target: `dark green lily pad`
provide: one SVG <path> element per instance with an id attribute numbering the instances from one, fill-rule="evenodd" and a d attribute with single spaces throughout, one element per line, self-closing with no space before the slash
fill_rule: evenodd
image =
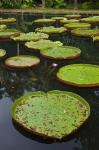
<path id="1" fill-rule="evenodd" d="M 52 59 L 60 60 L 67 59 L 73 59 L 79 57 L 81 53 L 81 50 L 75 47 L 69 46 L 58 46 L 60 47 L 55 47 L 46 49 L 40 52 L 41 54 L 42 55 L 47 58 Z"/>
<path id="2" fill-rule="evenodd" d="M 81 22 L 92 23 L 99 23 L 99 16 L 91 16 L 93 17 L 89 17 L 80 19 Z"/>
<path id="3" fill-rule="evenodd" d="M 53 19 L 57 21 L 59 21 L 65 18 L 63 17 L 53 17 L 50 19 Z"/>
<path id="4" fill-rule="evenodd" d="M 47 34 L 41 33 L 37 32 L 39 33 L 32 32 L 28 32 L 30 33 L 23 33 L 16 37 L 12 37 L 13 40 L 16 41 L 20 42 L 31 41 L 37 41 L 41 39 L 48 39 L 49 36 Z"/>
<path id="5" fill-rule="evenodd" d="M 17 30 L 15 29 L 7 29 L 5 30 L 1 30 L 0 33 L 0 40 L 5 39 L 10 39 L 11 36 L 17 36 L 21 33 Z"/>
<path id="6" fill-rule="evenodd" d="M 69 19 L 78 19 L 82 16 L 78 14 L 71 14 L 69 15 L 68 15 L 63 16 Z"/>
<path id="7" fill-rule="evenodd" d="M 79 129 L 88 118 L 90 114 L 90 107 L 89 105 L 83 98 L 76 94 L 71 92 L 63 91 L 51 91 L 47 93 L 37 92 L 33 92 L 25 96 L 23 96 L 16 100 L 12 106 L 12 112 L 11 110 L 12 117 L 16 123 L 23 127 L 24 128 L 28 131 L 34 134 L 42 136 L 48 138 L 61 139 L 65 137 L 66 137 L 74 132 L 75 132 L 75 130 Z"/>
<path id="8" fill-rule="evenodd" d="M 3 25 L 0 25 L 0 31 L 8 28 L 7 27 L 5 24 L 1 24 Z"/>
<path id="9" fill-rule="evenodd" d="M 35 22 L 33 23 L 54 23 L 56 21 L 53 19 L 38 19 L 33 21 Z"/>
<path id="10" fill-rule="evenodd" d="M 65 66 L 61 68 L 60 68 L 59 72 L 57 74 L 57 78 L 62 82 L 66 84 L 67 84 L 79 87 L 94 87 L 99 86 L 99 66 L 95 65 L 87 64 L 75 64 L 71 65 Z"/>
<path id="11" fill-rule="evenodd" d="M 94 37 L 93 36 L 93 41 L 98 41 L 99 43 L 99 35 Z"/>
<path id="12" fill-rule="evenodd" d="M 72 34 L 77 36 L 84 37 L 92 37 L 96 35 L 99 35 L 99 29 L 94 28 L 96 29 L 82 29 L 78 28 L 80 29 L 75 29 L 71 31 Z"/>
<path id="13" fill-rule="evenodd" d="M 4 57 L 6 55 L 6 51 L 4 49 L 0 49 L 0 58 Z"/>
<path id="14" fill-rule="evenodd" d="M 36 31 L 39 32 L 49 34 L 59 34 L 63 33 L 67 31 L 68 30 L 63 27 L 57 27 L 57 28 L 53 26 L 50 26 L 48 27 L 37 28 Z"/>
<path id="15" fill-rule="evenodd" d="M 44 39 L 34 42 L 32 41 L 29 42 L 26 42 L 25 45 L 27 47 L 34 50 L 41 50 L 51 48 L 58 46 L 62 46 L 63 44 L 59 41 L 54 42 L 49 40 L 42 40 Z"/>
<path id="16" fill-rule="evenodd" d="M 11 18 L 3 19 L 5 18 L 0 18 L 0 24 L 9 24 L 17 22 L 16 21 L 16 19 L 15 18 Z"/>
<path id="17" fill-rule="evenodd" d="M 70 23 L 63 25 L 68 29 L 83 28 L 90 28 L 92 26 L 88 23 Z"/>
<path id="18" fill-rule="evenodd" d="M 63 24 L 70 23 L 75 23 L 80 21 L 76 19 L 69 19 L 71 20 L 64 19 L 59 21 Z"/>
<path id="19" fill-rule="evenodd" d="M 39 64 L 40 63 L 40 59 L 38 57 L 25 55 L 19 55 L 21 56 L 17 56 L 11 57 L 7 59 L 6 58 L 5 65 L 10 68 L 14 68 L 18 69 L 19 67 L 19 69 L 24 68 L 29 68 Z"/>

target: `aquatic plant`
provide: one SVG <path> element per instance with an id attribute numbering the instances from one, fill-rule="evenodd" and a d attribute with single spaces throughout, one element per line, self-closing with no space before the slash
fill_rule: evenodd
<path id="1" fill-rule="evenodd" d="M 3 19 L 5 18 L 0 18 L 0 24 L 6 24 L 15 23 L 16 21 L 16 19 L 15 18 L 11 18 Z"/>
<path id="2" fill-rule="evenodd" d="M 37 19 L 32 22 L 36 23 L 54 23 L 56 21 L 53 19 L 49 19 L 43 18 L 45 19 Z"/>
<path id="3" fill-rule="evenodd" d="M 6 51 L 4 49 L 0 49 L 0 58 L 4 57 L 6 55 Z"/>
<path id="4" fill-rule="evenodd" d="M 78 22 L 80 21 L 76 19 L 69 19 L 71 20 L 64 19 L 59 21 L 63 24 L 69 23 L 73 23 Z"/>
<path id="5" fill-rule="evenodd" d="M 89 17 L 80 19 L 81 23 L 82 22 L 95 23 L 99 23 L 99 16 L 91 16 L 93 17 Z"/>
<path id="6" fill-rule="evenodd" d="M 5 24 L 1 24 L 3 25 L 0 25 L 0 31 L 8 28 L 7 27 Z"/>

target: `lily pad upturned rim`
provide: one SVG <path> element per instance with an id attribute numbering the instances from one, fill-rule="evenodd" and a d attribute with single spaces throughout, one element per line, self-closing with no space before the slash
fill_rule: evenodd
<path id="1" fill-rule="evenodd" d="M 79 20 L 75 19 L 71 19 L 69 20 L 60 20 L 60 23 L 64 24 L 68 23 L 72 23 L 79 22 Z"/>
<path id="2" fill-rule="evenodd" d="M 36 51 L 40 51 L 44 49 L 46 49 L 52 47 L 52 43 L 54 46 L 61 46 L 64 44 L 59 41 L 53 41 L 45 39 L 42 39 L 38 41 L 29 41 L 25 43 L 25 46 L 30 49 Z M 33 43 L 35 46 L 35 43 L 38 43 L 43 42 L 43 40 L 45 43 L 49 42 L 50 44 L 50 46 L 46 45 L 48 46 L 46 48 L 42 48 L 38 45 L 40 44 L 37 45 L 37 47 L 33 46 L 35 47 L 28 45 L 31 43 Z M 54 45 L 54 44 L 55 44 L 56 45 Z M 39 47 L 38 48 L 38 46 L 39 46 Z"/>
<path id="3" fill-rule="evenodd" d="M 50 91 L 46 93 L 41 91 L 36 92 L 32 92 L 24 96 L 22 96 L 15 101 L 12 105 L 11 110 L 11 115 L 14 122 L 15 120 L 15 124 L 16 123 L 21 127 L 27 131 L 33 134 L 34 135 L 42 136 L 46 138 L 58 139 L 62 139 L 67 137 L 71 135 L 81 127 L 88 119 L 90 115 L 90 106 L 84 98 L 77 94 L 72 92 L 65 91 L 53 90 L 54 91 Z M 76 99 L 86 108 L 87 112 L 87 113 L 83 121 L 84 122 L 79 123 L 78 127 L 76 126 L 75 125 L 75 129 L 71 129 L 70 133 L 66 134 L 65 132 L 64 135 L 58 136 L 59 135 L 54 136 L 56 135 L 52 136 L 54 135 L 49 135 L 43 132 L 44 133 L 41 133 L 38 131 L 35 130 L 39 128 L 39 127 L 35 129 L 36 128 L 32 129 L 31 129 L 23 124 L 19 121 L 17 120 L 15 114 L 16 116 L 16 110 L 17 106 L 20 106 L 22 101 L 25 102 L 28 98 L 32 96 L 32 97 L 36 97 L 45 96 L 48 94 L 49 95 L 55 95 L 53 96 L 62 95 L 67 96 L 67 95 L 72 98 Z"/>
<path id="4" fill-rule="evenodd" d="M 47 34 L 51 35 L 54 34 L 61 34 L 67 32 L 67 29 L 64 27 L 60 27 L 48 26 L 49 27 L 44 27 L 38 28 L 34 31 Z M 57 29 L 53 31 L 54 30 L 50 31 L 47 31 L 52 28 L 53 29 Z M 49 29 L 45 31 L 44 30 L 44 29 Z"/>
<path id="5" fill-rule="evenodd" d="M 78 54 L 73 55 L 73 53 L 71 56 L 67 56 L 63 57 L 65 56 L 61 57 L 57 57 L 53 56 L 45 55 L 44 52 L 49 51 L 53 50 L 51 49 L 53 48 L 46 49 L 45 48 L 42 52 L 41 50 L 40 53 L 44 58 L 51 60 L 58 60 L 56 61 L 61 60 L 70 60 L 74 59 L 79 58 L 81 54 L 81 50 L 78 48 L 71 46 L 62 46 L 58 47 L 59 46 L 55 47 L 53 47 L 57 49 L 61 48 L 59 49 L 64 48 L 71 48 L 75 50 L 75 49 L 78 50 Z"/>
<path id="6" fill-rule="evenodd" d="M 70 19 L 72 19 L 70 18 L 77 19 L 81 18 L 81 15 L 79 14 L 68 14 L 66 15 L 63 16 Z"/>
<path id="7" fill-rule="evenodd" d="M 50 18 L 53 19 L 57 21 L 59 21 L 65 18 L 66 17 L 54 17 Z"/>
<path id="8" fill-rule="evenodd" d="M 91 24 L 95 23 L 99 23 L 99 16 L 93 16 L 93 17 L 89 17 L 80 19 L 80 22 L 91 23 L 89 24 L 93 23 Z M 95 18 L 96 17 L 98 17 L 98 20 Z"/>
<path id="9" fill-rule="evenodd" d="M 91 37 L 95 36 L 99 35 L 99 29 L 95 29 L 85 28 L 82 29 L 79 28 L 71 30 L 71 34 L 75 36 L 86 38 L 93 38 Z M 97 33 L 93 32 L 93 34 L 89 34 L 85 34 L 85 30 L 86 32 L 87 33 L 89 31 L 94 31 L 97 30 Z M 77 32 L 78 32 L 78 33 L 77 34 Z M 84 32 L 84 33 L 83 34 L 83 32 Z"/>
<path id="10" fill-rule="evenodd" d="M 14 18 L 1 18 L 0 20 L 0 24 L 4 24 L 2 23 L 7 24 L 10 25 L 8 24 L 12 24 L 16 23 L 16 19 Z"/>
<path id="11" fill-rule="evenodd" d="M 55 20 L 54 19 L 44 18 L 46 19 L 41 18 L 43 19 L 39 18 L 41 19 L 37 19 L 32 22 L 37 23 L 43 23 L 41 24 L 46 23 L 55 23 Z"/>
<path id="12" fill-rule="evenodd" d="M 15 56 L 7 58 L 5 61 L 6 68 L 7 66 L 10 70 L 10 68 L 13 69 L 24 69 L 31 68 L 36 66 L 40 63 L 40 59 L 38 57 L 29 55 L 18 55 L 20 56 Z M 9 60 L 10 60 L 14 58 L 20 58 L 23 57 L 29 58 L 29 57 L 33 59 L 35 59 L 33 58 L 37 59 L 37 62 L 36 62 L 31 65 L 26 65 L 22 66 L 18 65 L 9 64 Z"/>
<path id="13" fill-rule="evenodd" d="M 78 87 L 79 87 L 83 88 L 81 87 L 86 88 L 91 87 L 89 88 L 94 87 L 99 87 L 99 83 L 91 84 L 92 83 L 88 84 L 79 84 L 71 81 L 63 80 L 60 76 L 59 78 L 59 74 L 62 68 L 63 69 L 65 67 L 72 66 L 76 66 L 74 67 L 81 66 L 85 66 L 83 65 L 91 67 L 96 67 L 97 68 L 98 67 L 99 69 L 99 66 L 98 65 L 86 64 L 73 64 L 65 66 L 64 66 L 60 68 L 56 75 L 57 80 L 61 82 L 62 83 L 73 86 Z"/>
<path id="14" fill-rule="evenodd" d="M 72 29 L 81 28 L 90 28 L 91 26 L 91 24 L 87 23 L 83 23 L 77 22 L 79 23 L 69 23 L 64 25 L 65 28 L 72 30 Z"/>
<path id="15" fill-rule="evenodd" d="M 7 52 L 3 49 L 0 49 L 1 53 L 2 51 L 2 56 L 0 53 L 0 58 L 1 58 L 5 57 L 6 53 Z"/>

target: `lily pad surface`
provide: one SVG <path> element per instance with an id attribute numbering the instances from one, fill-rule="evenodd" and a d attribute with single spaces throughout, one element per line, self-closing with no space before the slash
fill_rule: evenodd
<path id="1" fill-rule="evenodd" d="M 66 84 L 67 84 L 79 87 L 92 87 L 99 86 L 99 66 L 95 65 L 87 64 L 71 64 L 73 65 L 68 65 L 61 68 L 60 69 L 57 74 L 57 78 L 62 82 Z"/>
<path id="2" fill-rule="evenodd" d="M 99 23 L 99 16 L 92 16 L 94 17 L 89 17 L 80 19 L 81 23 L 82 22 L 95 23 Z"/>
<path id="3" fill-rule="evenodd" d="M 10 39 L 11 36 L 16 36 L 20 34 L 20 32 L 18 30 L 14 29 L 4 29 L 6 30 L 1 30 L 0 33 L 0 39 Z"/>
<path id="4" fill-rule="evenodd" d="M 53 19 L 57 21 L 59 21 L 65 18 L 63 17 L 53 17 L 50 19 Z"/>
<path id="5" fill-rule="evenodd" d="M 58 34 L 63 33 L 67 31 L 68 30 L 63 27 L 57 27 L 57 28 L 53 26 L 50 26 L 48 27 L 37 28 L 36 31 L 39 32 L 49 34 Z"/>
<path id="6" fill-rule="evenodd" d="M 23 96 L 16 100 L 12 106 L 12 112 L 11 110 L 12 116 L 12 117 L 17 124 L 18 124 L 30 132 L 34 134 L 42 136 L 48 138 L 61 139 L 71 134 L 81 126 L 88 118 L 90 114 L 90 107 L 88 103 L 81 97 L 78 95 L 74 93 L 65 91 L 59 91 L 55 90 L 57 91 L 49 91 L 48 93 L 40 92 L 33 92 L 25 96 Z"/>
<path id="7" fill-rule="evenodd" d="M 92 37 L 96 35 L 99 35 L 99 29 L 94 28 L 96 29 L 82 29 L 78 28 L 80 29 L 75 29 L 71 31 L 72 34 L 77 36 L 84 37 Z"/>
<path id="8" fill-rule="evenodd" d="M 41 54 L 42 55 L 47 58 L 52 59 L 60 60 L 67 59 L 72 59 L 76 58 L 80 56 L 81 50 L 78 48 L 70 46 L 62 46 L 58 47 L 55 47 L 46 49 L 40 52 Z"/>
<path id="9" fill-rule="evenodd" d="M 0 24 L 4 24 L 2 23 L 6 24 L 15 23 L 16 21 L 16 19 L 15 18 L 11 18 L 3 19 L 5 18 L 0 18 Z"/>
<path id="10" fill-rule="evenodd" d="M 12 37 L 13 40 L 16 41 L 20 42 L 31 41 L 37 41 L 41 39 L 48 39 L 49 35 L 43 33 L 37 32 L 39 33 L 32 32 L 28 32 L 30 33 L 23 33 L 16 37 Z"/>
<path id="11" fill-rule="evenodd" d="M 18 69 L 19 67 L 19 69 L 24 68 L 29 68 L 39 64 L 40 63 L 40 59 L 34 56 L 22 55 L 18 56 L 11 57 L 7 59 L 6 58 L 5 65 L 10 68 L 14 68 Z"/>
<path id="12" fill-rule="evenodd" d="M 75 14 L 71 14 L 69 15 L 65 15 L 66 18 L 71 19 L 78 19 L 82 16 L 81 15 Z"/>
<path id="13" fill-rule="evenodd" d="M 4 49 L 0 49 L 0 58 L 4 57 L 6 55 L 6 51 Z"/>
<path id="14" fill-rule="evenodd" d="M 54 23 L 56 21 L 53 19 L 38 19 L 33 22 L 35 23 Z"/>
<path id="15" fill-rule="evenodd" d="M 88 23 L 67 23 L 69 24 L 65 24 L 64 26 L 69 29 L 82 28 L 90 28 L 92 26 Z"/>
<path id="16" fill-rule="evenodd" d="M 69 23 L 73 23 L 78 22 L 80 21 L 76 19 L 69 19 L 71 20 L 64 19 L 59 21 L 63 24 Z"/>
<path id="17" fill-rule="evenodd" d="M 8 28 L 7 27 L 5 24 L 1 24 L 3 25 L 0 25 L 0 31 Z"/>
<path id="18" fill-rule="evenodd" d="M 35 42 L 32 41 L 28 42 L 27 43 L 26 41 L 25 46 L 34 50 L 41 50 L 55 47 L 58 46 L 56 47 L 64 45 L 59 41 L 54 42 L 50 40 L 45 40 L 43 39 Z"/>
<path id="19" fill-rule="evenodd" d="M 94 37 L 93 36 L 93 41 L 98 41 L 99 43 L 99 35 Z"/>

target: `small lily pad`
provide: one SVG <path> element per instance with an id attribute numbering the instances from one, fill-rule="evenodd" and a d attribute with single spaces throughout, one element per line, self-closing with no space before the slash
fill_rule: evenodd
<path id="1" fill-rule="evenodd" d="M 96 29 L 82 29 L 78 28 L 80 29 L 75 29 L 71 31 L 72 34 L 77 36 L 84 37 L 92 37 L 96 35 L 99 35 L 99 29 L 94 28 Z"/>
<path id="2" fill-rule="evenodd" d="M 9 24 L 17 22 L 16 21 L 16 19 L 15 18 L 11 18 L 3 19 L 5 18 L 0 18 L 0 24 Z"/>
<path id="3" fill-rule="evenodd" d="M 34 42 L 33 41 L 27 42 L 26 41 L 25 46 L 34 50 L 41 50 L 51 48 L 58 46 L 62 46 L 63 44 L 59 41 L 53 42 L 55 41 L 45 40 L 44 39 Z"/>
<path id="4" fill-rule="evenodd" d="M 19 67 L 19 69 L 24 68 L 29 68 L 39 64 L 40 63 L 40 59 L 34 56 L 22 55 L 18 56 L 11 57 L 7 59 L 6 58 L 5 65 L 10 68 L 14 68 L 18 69 Z"/>
<path id="5" fill-rule="evenodd" d="M 55 47 L 46 49 L 40 52 L 42 56 L 46 57 L 46 58 L 59 60 L 68 59 L 73 59 L 79 57 L 81 53 L 81 50 L 78 48 L 70 46 L 58 46 L 60 47 Z"/>
<path id="6" fill-rule="evenodd" d="M 38 19 L 33 21 L 35 22 L 33 23 L 54 23 L 56 21 L 53 19 Z"/>
<path id="7" fill-rule="evenodd" d="M 60 139 L 66 137 L 74 132 L 79 129 L 88 118 L 90 114 L 90 107 L 89 105 L 83 98 L 76 94 L 71 92 L 63 91 L 59 91 L 55 90 L 57 91 L 50 91 L 47 93 L 37 92 L 33 92 L 25 96 L 23 96 L 16 100 L 12 106 L 12 110 L 11 112 L 13 120 L 20 126 L 27 130 L 28 131 L 34 134 L 39 135 L 43 137 L 49 138 Z"/>
<path id="8" fill-rule="evenodd" d="M 17 36 L 21 33 L 17 30 L 15 29 L 4 29 L 6 30 L 1 30 L 0 33 L 0 40 L 5 39 L 10 39 L 11 36 Z"/>
<path id="9" fill-rule="evenodd" d="M 4 57 L 6 55 L 6 51 L 4 49 L 0 49 L 0 58 Z"/>
<path id="10" fill-rule="evenodd" d="M 93 41 L 95 41 L 99 42 L 99 34 L 98 36 L 94 36 L 93 39 Z"/>
<path id="11" fill-rule="evenodd" d="M 0 25 L 0 31 L 8 28 L 7 27 L 5 24 L 1 24 L 3 25 Z"/>
<path id="12" fill-rule="evenodd" d="M 78 19 L 82 16 L 78 14 L 71 14 L 69 15 L 68 15 L 63 16 L 69 19 Z"/>
<path id="13" fill-rule="evenodd" d="M 63 27 L 57 27 L 57 28 L 53 26 L 50 26 L 48 27 L 37 28 L 36 31 L 39 32 L 49 34 L 59 34 L 64 33 L 68 30 Z"/>
<path id="14" fill-rule="evenodd" d="M 59 70 L 57 74 L 57 77 L 59 80 L 60 81 L 66 84 L 67 84 L 79 87 L 94 87 L 99 86 L 99 66 L 95 65 L 87 64 L 71 64 L 73 65 L 68 65 L 61 68 Z"/>
<path id="15" fill-rule="evenodd" d="M 71 20 L 64 19 L 59 21 L 63 24 L 70 23 L 75 23 L 80 21 L 76 19 L 69 19 Z"/>
<path id="16" fill-rule="evenodd" d="M 57 21 L 59 21 L 65 18 L 63 17 L 53 17 L 50 19 L 53 19 Z"/>
<path id="17" fill-rule="evenodd" d="M 70 23 L 63 25 L 68 29 L 83 28 L 90 28 L 92 26 L 88 23 Z"/>
<path id="18" fill-rule="evenodd" d="M 99 23 L 99 16 L 91 16 L 93 17 L 89 17 L 80 19 L 81 22 L 92 23 Z"/>
<path id="19" fill-rule="evenodd" d="M 20 42 L 31 41 L 37 41 L 41 39 L 48 39 L 49 36 L 47 34 L 41 33 L 37 32 L 39 33 L 32 32 L 28 32 L 30 33 L 23 33 L 16 37 L 12 37 L 13 40 L 16 41 Z"/>

